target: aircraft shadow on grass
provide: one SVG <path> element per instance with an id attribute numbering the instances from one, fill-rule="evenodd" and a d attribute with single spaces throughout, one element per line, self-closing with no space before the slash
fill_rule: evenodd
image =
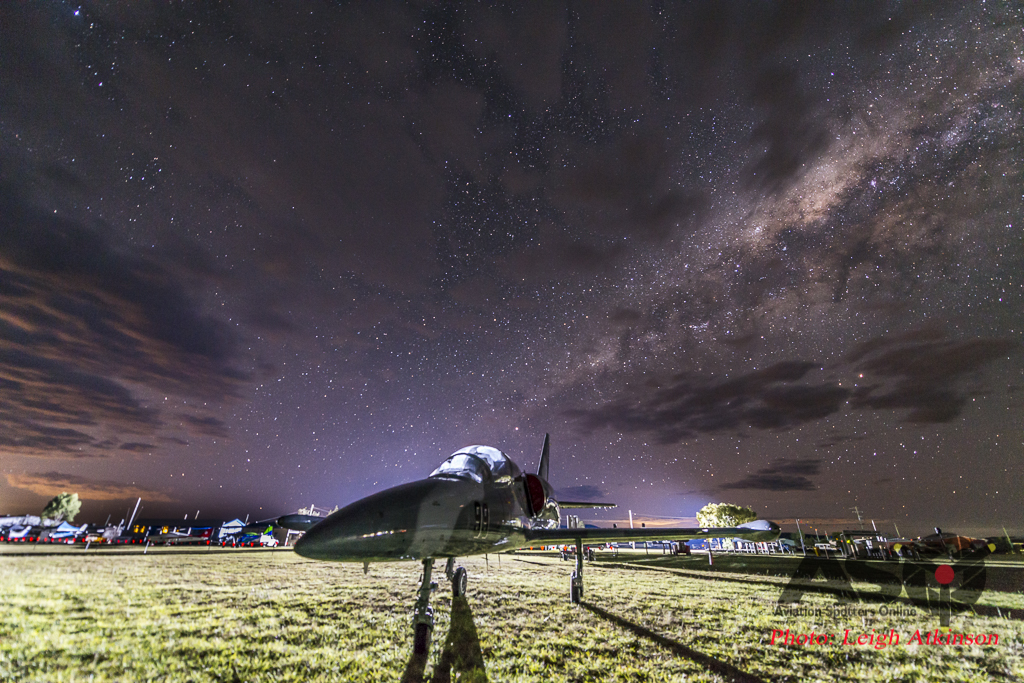
<path id="1" fill-rule="evenodd" d="M 450 625 L 439 660 L 430 679 L 430 683 L 448 683 L 453 680 L 487 683 L 487 677 L 478 635 L 469 605 L 465 597 L 454 597 L 452 603 Z M 744 683 L 765 683 L 761 679 L 736 667 L 611 613 L 595 605 L 582 601 L 581 607 L 619 627 L 651 641 L 722 676 L 728 680 Z M 428 659 L 427 655 L 419 656 L 414 653 L 410 657 L 401 683 L 427 683 L 424 676 Z"/>
<path id="2" fill-rule="evenodd" d="M 452 599 L 451 614 L 449 628 L 439 659 L 434 668 L 430 683 L 447 683 L 456 679 L 461 682 L 486 683 L 487 679 L 484 661 L 478 634 L 467 599 L 463 595 Z M 413 653 L 410 657 L 401 683 L 425 683 L 424 675 L 429 655 L 420 656 Z"/>
<path id="3" fill-rule="evenodd" d="M 598 616 L 625 630 L 652 641 L 681 657 L 688 659 L 723 677 L 727 680 L 745 683 L 765 683 L 762 679 L 741 670 L 732 665 L 706 654 L 702 653 L 644 627 L 622 618 L 586 601 L 581 601 L 580 606 Z"/>

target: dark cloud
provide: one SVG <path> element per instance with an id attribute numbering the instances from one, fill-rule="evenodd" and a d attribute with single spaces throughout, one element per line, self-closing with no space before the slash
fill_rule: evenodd
<path id="1" fill-rule="evenodd" d="M 618 307 L 608 313 L 608 318 L 610 322 L 621 325 L 629 325 L 640 321 L 643 316 L 641 312 L 633 309 L 622 307 Z"/>
<path id="2" fill-rule="evenodd" d="M 676 376 L 658 386 L 632 390 L 628 397 L 615 399 L 598 408 L 587 410 L 574 409 L 566 412 L 586 429 L 608 428 L 623 432 L 649 432 L 662 443 L 673 443 L 699 434 L 741 430 L 746 427 L 762 429 L 786 429 L 824 417 L 837 411 L 849 396 L 849 390 L 832 384 L 814 385 L 796 385 L 816 364 L 790 360 L 728 380 L 717 380 L 689 375 Z"/>
<path id="3" fill-rule="evenodd" d="M 254 311 L 246 317 L 246 322 L 258 329 L 270 333 L 285 333 L 297 331 L 297 327 L 287 316 L 268 308 L 263 308 Z"/>
<path id="4" fill-rule="evenodd" d="M 827 127 L 829 118 L 818 115 L 815 105 L 800 85 L 797 72 L 793 68 L 773 67 L 762 71 L 757 76 L 752 94 L 753 103 L 765 111 L 761 121 L 754 127 L 750 143 L 753 148 L 763 147 L 764 151 L 745 170 L 747 182 L 774 194 L 786 189 L 803 175 L 827 149 L 832 138 Z"/>
<path id="5" fill-rule="evenodd" d="M 809 491 L 816 490 L 817 486 L 807 477 L 819 474 L 822 461 L 817 459 L 791 459 L 784 458 L 773 461 L 768 467 L 758 469 L 755 473 L 737 481 L 721 485 L 719 490 L 760 490 L 781 492 L 782 491 Z"/>
<path id="6" fill-rule="evenodd" d="M 596 245 L 578 241 L 576 242 L 559 242 L 552 245 L 552 249 L 548 252 L 551 257 L 550 261 L 555 270 L 547 270 L 548 273 L 563 271 L 594 274 L 606 271 L 612 265 L 622 260 L 627 250 L 619 244 L 607 245 Z"/>
<path id="7" fill-rule="evenodd" d="M 969 397 L 963 383 L 965 377 L 975 375 L 997 360 L 1019 352 L 1023 346 L 1016 339 L 1000 338 L 981 338 L 965 340 L 949 340 L 941 330 L 927 329 L 906 334 L 873 338 L 857 346 L 847 359 L 856 369 L 884 381 L 858 388 L 851 400 L 851 406 L 857 408 L 906 410 L 905 422 L 934 423 L 948 422 L 959 416 Z"/>
<path id="8" fill-rule="evenodd" d="M 139 453 L 142 452 L 152 452 L 156 447 L 152 444 L 137 442 L 128 442 L 122 444 L 119 448 L 120 450 Z"/>
<path id="9" fill-rule="evenodd" d="M 190 432 L 209 436 L 226 438 L 228 435 L 226 424 L 220 419 L 210 416 L 203 417 L 186 414 L 180 414 L 179 417 L 183 420 Z"/>
<path id="10" fill-rule="evenodd" d="M 651 433 L 660 443 L 673 443 L 702 433 L 737 432 L 743 429 L 784 430 L 825 418 L 841 410 L 848 401 L 851 408 L 879 410 L 906 410 L 905 422 L 947 422 L 957 417 L 969 398 L 962 381 L 965 376 L 979 373 L 984 367 L 1022 349 L 1020 342 L 1010 339 L 949 340 L 942 331 L 926 330 L 898 336 L 879 337 L 862 343 L 846 358 L 843 370 L 859 372 L 884 381 L 853 382 L 859 385 L 852 389 L 833 382 L 814 384 L 798 383 L 816 364 L 798 361 L 784 362 L 725 381 L 687 374 L 624 392 L 595 408 L 566 410 L 582 428 Z M 839 437 L 817 445 L 822 449 L 857 437 Z"/>
<path id="11" fill-rule="evenodd" d="M 1006 338 L 980 338 L 964 340 L 951 340 L 941 333 L 928 331 L 897 336 L 875 338 L 859 345 L 851 355 L 849 359 L 857 368 L 881 377 L 906 377 L 925 382 L 945 382 L 968 373 L 976 372 L 997 359 L 1006 357 L 1021 350 L 1022 346 L 1018 340 Z"/>
<path id="12" fill-rule="evenodd" d="M 629 235 L 658 242 L 677 232 L 687 234 L 702 221 L 707 207 L 707 199 L 697 190 L 683 188 L 671 181 L 671 162 L 669 150 L 652 135 L 627 134 L 617 138 L 613 144 L 583 151 L 573 169 L 552 173 L 551 195 L 555 205 L 568 215 L 587 224 L 591 230 L 605 232 L 614 236 Z"/>

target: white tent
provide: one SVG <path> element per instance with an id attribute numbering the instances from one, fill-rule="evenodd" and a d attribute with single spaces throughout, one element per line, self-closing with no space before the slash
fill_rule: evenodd
<path id="1" fill-rule="evenodd" d="M 226 536 L 230 536 L 239 533 L 244 528 L 245 523 L 237 518 L 221 525 L 218 538 L 223 538 Z"/>

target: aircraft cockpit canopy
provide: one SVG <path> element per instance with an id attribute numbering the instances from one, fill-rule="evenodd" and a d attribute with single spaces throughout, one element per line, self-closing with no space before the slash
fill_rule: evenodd
<path id="1" fill-rule="evenodd" d="M 501 483 L 511 480 L 521 474 L 518 468 L 503 452 L 490 446 L 471 446 L 461 449 L 453 454 L 449 458 L 430 474 L 430 477 L 450 477 L 467 479 L 481 483 L 488 480 Z"/>

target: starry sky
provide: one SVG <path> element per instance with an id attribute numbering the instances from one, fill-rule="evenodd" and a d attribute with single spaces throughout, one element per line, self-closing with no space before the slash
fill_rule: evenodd
<path id="1" fill-rule="evenodd" d="M 873 519 L 886 531 L 1024 532 L 1024 240 L 1024 10 L 1016 3 L 327 3 L 99 3 L 0 3 L 0 513 L 36 512 L 60 490 L 79 492 L 85 521 L 119 520 L 141 495 L 144 516 L 276 516 L 310 504 L 329 508 L 429 473 L 447 455 L 466 444 L 492 444 L 532 471 L 545 433 L 552 437 L 551 481 L 563 499 L 610 500 L 621 507 L 593 517 L 684 520 L 712 500 L 749 505 L 764 517 L 836 530 Z"/>

